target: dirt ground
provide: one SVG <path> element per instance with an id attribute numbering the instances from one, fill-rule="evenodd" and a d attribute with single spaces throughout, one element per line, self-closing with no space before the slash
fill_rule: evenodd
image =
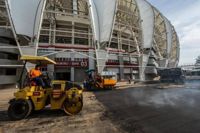
<path id="1" fill-rule="evenodd" d="M 15 89 L 3 89 L 5 90 L 0 90 L 0 100 L 1 98 L 0 107 L 0 132 L 7 133 L 18 133 L 35 132 L 46 133 L 48 132 L 53 133 L 57 132 L 58 133 L 65 133 L 69 131 L 75 133 L 93 133 L 98 132 L 96 133 L 117 132 L 123 132 L 120 128 L 112 124 L 110 120 L 106 118 L 106 116 L 105 112 L 106 112 L 105 108 L 96 98 L 93 92 L 84 92 L 84 105 L 83 109 L 81 113 L 75 116 L 66 116 L 64 112 L 59 110 L 53 111 L 51 111 L 47 109 L 42 111 L 36 112 L 26 119 L 25 120 L 15 121 L 10 121 L 8 117 L 7 116 L 8 100 L 12 98 L 13 92 L 17 90 Z"/>
<path id="2" fill-rule="evenodd" d="M 51 133 L 64 133 L 68 132 L 77 133 L 199 133 L 200 129 L 200 85 L 199 81 L 194 83 L 188 83 L 184 86 L 161 86 L 155 85 L 131 87 L 116 90 L 89 92 L 84 92 L 84 106 L 82 112 L 75 116 L 67 116 L 61 111 L 55 111 L 45 110 L 38 112 L 36 112 L 26 119 L 18 121 L 11 121 L 8 119 L 6 110 L 8 106 L 7 102 L 12 96 L 14 89 L 6 89 L 0 90 L 0 132 L 11 133 L 39 132 L 44 133 L 50 132 Z"/>

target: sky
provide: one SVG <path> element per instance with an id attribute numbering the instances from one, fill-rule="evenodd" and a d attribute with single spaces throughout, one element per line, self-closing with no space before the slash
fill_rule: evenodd
<path id="1" fill-rule="evenodd" d="M 174 26 L 178 34 L 181 48 L 180 59 L 179 65 L 188 64 L 193 64 L 195 63 L 195 59 L 200 55 L 200 0 L 148 0 L 151 4 L 157 8 L 161 13 L 169 19 Z"/>

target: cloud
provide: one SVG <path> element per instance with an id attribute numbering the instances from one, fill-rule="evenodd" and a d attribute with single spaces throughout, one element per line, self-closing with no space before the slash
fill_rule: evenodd
<path id="1" fill-rule="evenodd" d="M 198 23 L 192 23 L 189 25 L 184 26 L 181 30 L 181 33 L 179 34 L 182 34 L 180 41 L 183 46 L 189 48 L 187 47 L 194 48 L 198 48 L 196 47 L 200 48 L 200 20 L 198 21 L 196 22 Z"/>
<path id="2" fill-rule="evenodd" d="M 200 1 L 197 2 L 192 4 L 193 5 L 188 6 L 181 10 L 176 12 L 176 14 L 180 14 L 179 17 L 174 17 L 173 21 L 178 34 L 181 46 L 181 51 L 180 64 L 193 64 L 195 61 L 196 57 L 200 55 L 200 13 L 199 15 L 200 9 L 199 10 L 200 5 Z M 173 18 L 173 15 L 172 16 Z"/>

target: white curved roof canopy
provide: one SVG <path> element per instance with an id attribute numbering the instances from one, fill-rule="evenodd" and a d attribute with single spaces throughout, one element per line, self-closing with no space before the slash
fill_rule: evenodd
<path id="1" fill-rule="evenodd" d="M 31 37 L 31 38 L 38 34 L 39 26 L 39 25 L 41 18 L 42 11 L 45 1 L 46 0 L 8 0 L 8 4 L 10 11 L 10 15 L 12 19 L 15 29 L 17 34 L 24 35 Z"/>
<path id="2" fill-rule="evenodd" d="M 97 64 L 97 68 L 99 73 L 102 73 L 105 67 L 106 63 L 106 62 L 108 59 L 108 52 L 105 51 L 107 50 L 101 49 L 101 44 L 106 43 L 104 42 L 109 42 L 110 39 L 112 34 L 114 22 L 115 20 L 115 16 L 117 5 L 117 0 L 89 0 L 90 14 L 90 15 L 92 22 L 94 36 L 94 40 L 97 41 L 98 46 L 96 52 Z"/>
<path id="3" fill-rule="evenodd" d="M 139 9 L 140 15 L 142 22 L 143 39 L 143 48 L 151 48 L 153 43 L 154 26 L 154 14 L 152 6 L 147 2 L 143 0 L 135 0 Z"/>
<path id="4" fill-rule="evenodd" d="M 93 27 L 93 31 L 95 38 L 95 40 L 99 42 L 100 44 L 104 42 L 108 42 L 110 39 L 112 33 L 115 16 L 116 8 L 117 4 L 117 0 L 89 0 L 90 13 L 92 21 Z"/>
<path id="5" fill-rule="evenodd" d="M 141 23 L 143 38 L 143 48 L 152 48 L 153 44 L 154 28 L 154 14 L 152 6 L 147 2 L 144 0 L 135 0 L 138 7 L 141 20 L 142 20 Z M 144 74 L 146 69 L 146 65 L 147 66 L 150 54 L 150 50 L 149 53 L 145 54 L 142 55 L 142 64 L 140 64 L 144 67 L 140 68 L 141 75 L 140 73 L 140 79 L 143 80 L 145 79 Z"/>

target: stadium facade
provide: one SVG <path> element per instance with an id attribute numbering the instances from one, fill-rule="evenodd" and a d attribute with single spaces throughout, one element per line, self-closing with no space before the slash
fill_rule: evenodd
<path id="1" fill-rule="evenodd" d="M 179 61 L 180 47 L 178 37 L 174 28 L 168 19 L 154 7 L 145 0 L 22 0 L 18 1 L 10 0 L 0 0 L 0 48 L 0 76 L 1 81 L 6 80 L 0 84 L 8 83 L 12 77 L 16 77 L 20 64 L 17 60 L 19 56 L 27 54 L 32 55 L 38 55 L 47 56 L 53 59 L 58 63 L 54 66 L 52 65 L 42 68 L 51 72 L 51 78 L 75 81 L 79 82 L 84 80 L 85 76 L 85 70 L 90 69 L 97 69 L 100 71 L 111 71 L 116 73 L 119 80 L 130 79 L 128 78 L 144 80 L 153 79 L 157 74 L 157 68 L 177 67 Z M 6 71 L 10 72 L 13 71 L 12 76 Z M 6 76 L 6 78 L 1 78 Z"/>
<path id="2" fill-rule="evenodd" d="M 8 14 L 6 9 L 6 5 L 5 1 L 1 0 L 0 1 L 0 85 L 3 84 L 12 84 L 16 82 L 17 78 L 17 74 L 20 69 L 20 67 L 21 63 L 18 60 L 20 54 L 18 49 L 14 48 L 17 46 L 15 37 L 14 36 L 11 25 L 10 23 Z M 8 47 L 10 48 L 7 48 Z"/>

